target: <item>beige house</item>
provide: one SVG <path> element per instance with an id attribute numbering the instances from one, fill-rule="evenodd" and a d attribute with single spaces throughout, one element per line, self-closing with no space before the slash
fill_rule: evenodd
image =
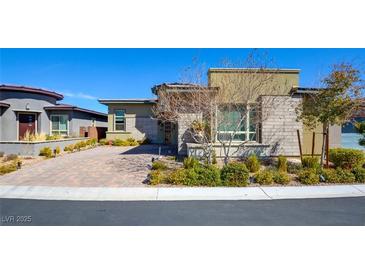
<path id="1" fill-rule="evenodd" d="M 262 156 L 276 156 L 280 155 L 293 156 L 300 156 L 297 131 L 299 131 L 303 154 L 311 154 L 313 149 L 313 132 L 305 128 L 302 123 L 298 121 L 295 109 L 308 94 L 318 91 L 316 89 L 299 87 L 300 69 L 269 69 L 261 71 L 263 77 L 269 73 L 273 75 L 273 86 L 254 95 L 254 100 L 260 100 L 262 107 L 263 119 L 254 125 L 250 123 L 250 112 L 245 123 L 232 145 L 237 148 L 234 156 L 239 157 L 247 153 L 255 153 Z M 152 143 L 176 146 L 179 155 L 197 155 L 201 153 L 199 146 L 187 137 L 186 133 L 192 122 L 192 115 L 188 113 L 182 113 L 178 123 L 163 123 L 154 118 L 152 110 L 158 99 L 159 91 L 188 92 L 193 90 L 194 85 L 183 83 L 164 84 L 152 87 L 152 93 L 158 97 L 154 99 L 100 99 L 99 102 L 108 106 L 108 124 L 107 139 L 125 139 L 132 137 L 138 140 L 147 139 Z M 249 69 L 235 69 L 211 68 L 208 72 L 208 88 L 227 92 L 237 88 L 237 83 L 251 83 L 245 80 Z M 213 132 L 212 139 L 217 156 L 223 156 L 222 148 L 216 138 L 225 134 L 224 129 L 218 128 L 212 123 Z M 341 127 L 330 127 L 330 147 L 339 147 L 341 143 Z M 315 131 L 315 145 L 314 150 L 315 154 L 320 154 L 323 128 L 319 127 Z M 246 147 L 242 153 L 238 149 L 244 141 Z M 241 92 L 248 92 L 250 86 L 243 87 Z"/>

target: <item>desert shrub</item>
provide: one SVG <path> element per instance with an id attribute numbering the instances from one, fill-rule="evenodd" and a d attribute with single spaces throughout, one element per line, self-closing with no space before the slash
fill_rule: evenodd
<path id="1" fill-rule="evenodd" d="M 307 168 L 308 169 L 303 169 L 303 170 L 299 172 L 298 177 L 299 181 L 303 184 L 310 185 L 319 183 L 319 175 L 315 169 L 311 169 Z"/>
<path id="2" fill-rule="evenodd" d="M 246 166 L 250 172 L 255 172 L 259 171 L 260 167 L 260 163 L 258 157 L 254 154 L 253 154 L 249 156 L 245 162 Z"/>
<path id="3" fill-rule="evenodd" d="M 284 156 L 280 155 L 278 158 L 277 169 L 282 172 L 287 172 L 288 170 L 287 158 Z"/>
<path id="4" fill-rule="evenodd" d="M 183 160 L 183 164 L 185 169 L 189 169 L 197 167 L 201 165 L 199 161 L 199 160 L 195 159 L 197 158 L 192 157 L 188 157 Z"/>
<path id="5" fill-rule="evenodd" d="M 87 143 L 84 141 L 80 141 L 79 144 L 80 147 L 83 148 L 87 146 Z"/>
<path id="6" fill-rule="evenodd" d="M 52 149 L 49 147 L 43 147 L 40 151 L 39 155 L 42 156 L 46 157 L 47 158 L 51 158 L 53 156 Z"/>
<path id="7" fill-rule="evenodd" d="M 89 138 L 86 142 L 86 145 L 89 146 L 95 146 L 97 142 L 98 141 L 94 138 L 90 139 Z"/>
<path id="8" fill-rule="evenodd" d="M 299 174 L 300 172 L 303 168 L 301 164 L 301 163 L 288 162 L 288 173 L 293 174 Z"/>
<path id="9" fill-rule="evenodd" d="M 62 138 L 62 137 L 63 136 L 59 135 L 55 134 L 57 135 L 46 135 L 46 140 L 58 140 Z"/>
<path id="10" fill-rule="evenodd" d="M 221 177 L 222 185 L 227 186 L 247 186 L 248 184 L 249 175 L 249 171 L 244 163 L 235 162 L 231 162 L 224 166 L 221 171 Z"/>
<path id="11" fill-rule="evenodd" d="M 341 168 L 337 168 L 336 171 L 337 175 L 339 178 L 339 182 L 342 183 L 354 183 L 356 179 L 354 174 L 349 170 L 346 170 Z"/>
<path id="12" fill-rule="evenodd" d="M 185 185 L 192 186 L 197 184 L 197 175 L 194 169 L 190 168 L 191 169 L 184 169 L 180 168 L 173 171 L 170 175 L 168 179 L 169 183 L 177 185 Z"/>
<path id="13" fill-rule="evenodd" d="M 208 166 L 203 166 L 195 167 L 194 170 L 197 175 L 196 179 L 197 179 L 196 185 L 207 186 L 219 186 L 220 184 L 220 170 L 216 167 L 213 165 L 206 165 Z"/>
<path id="14" fill-rule="evenodd" d="M 261 185 L 269 185 L 273 184 L 274 180 L 273 176 L 273 172 L 270 170 L 264 170 L 257 173 L 256 174 L 254 178 L 256 183 L 260 184 Z"/>
<path id="15" fill-rule="evenodd" d="M 6 155 L 4 160 L 5 162 L 17 160 L 18 159 L 18 155 L 14 154 L 8 154 L 10 155 Z"/>
<path id="16" fill-rule="evenodd" d="M 212 164 L 215 165 L 217 164 L 217 159 L 215 150 L 213 150 L 211 155 L 212 159 Z"/>
<path id="17" fill-rule="evenodd" d="M 4 155 L 4 152 L 0 151 L 0 157 L 1 159 Z"/>
<path id="18" fill-rule="evenodd" d="M 288 172 L 278 171 L 274 171 L 273 174 L 273 181 L 278 184 L 288 184 L 290 181 L 290 176 L 286 173 Z"/>
<path id="19" fill-rule="evenodd" d="M 321 174 L 323 177 L 325 181 L 325 182 L 330 183 L 340 183 L 340 179 L 335 169 L 323 169 L 321 172 Z"/>
<path id="20" fill-rule="evenodd" d="M 364 164 L 365 160 L 365 155 L 363 151 L 361 150 L 353 149 L 341 148 L 337 148 L 335 149 L 330 149 L 329 155 L 329 159 L 336 167 L 340 167 L 346 169 L 351 169 Z"/>
<path id="21" fill-rule="evenodd" d="M 127 146 L 128 144 L 126 140 L 116 139 L 115 138 L 112 142 L 112 145 L 115 146 Z"/>
<path id="22" fill-rule="evenodd" d="M 160 184 L 165 183 L 166 179 L 166 176 L 159 170 L 154 170 L 150 172 L 149 177 L 149 181 L 151 185 L 156 185 Z"/>
<path id="23" fill-rule="evenodd" d="M 303 157 L 302 160 L 302 164 L 303 168 L 318 170 L 320 169 L 320 162 L 318 157 Z"/>
<path id="24" fill-rule="evenodd" d="M 17 164 L 22 162 L 18 160 L 13 160 L 12 162 L 4 165 L 0 165 L 0 175 L 4 175 L 4 174 L 12 172 L 17 170 L 18 166 L 19 165 Z"/>
<path id="25" fill-rule="evenodd" d="M 100 139 L 99 142 L 100 145 L 108 145 L 108 141 L 105 139 Z"/>
<path id="26" fill-rule="evenodd" d="M 61 149 L 58 145 L 54 150 L 54 154 L 56 155 L 60 154 L 61 150 Z"/>
<path id="27" fill-rule="evenodd" d="M 127 146 L 136 146 L 140 144 L 133 138 L 129 138 L 126 140 Z"/>
<path id="28" fill-rule="evenodd" d="M 167 169 L 167 165 L 164 163 L 160 161 L 154 161 L 152 164 L 152 170 L 163 170 Z"/>
<path id="29" fill-rule="evenodd" d="M 365 183 L 365 168 L 361 167 L 357 167 L 353 169 L 352 172 L 354 174 L 356 181 L 356 182 L 361 183 Z"/>
<path id="30" fill-rule="evenodd" d="M 75 145 L 71 144 L 67 146 L 65 146 L 64 150 L 65 152 L 70 151 L 68 152 L 73 152 L 75 148 Z"/>
<path id="31" fill-rule="evenodd" d="M 172 184 L 178 185 L 197 186 L 220 186 L 220 172 L 218 168 L 212 165 L 203 166 L 201 165 L 193 168 L 183 169 L 177 169 L 170 174 L 168 181 Z"/>

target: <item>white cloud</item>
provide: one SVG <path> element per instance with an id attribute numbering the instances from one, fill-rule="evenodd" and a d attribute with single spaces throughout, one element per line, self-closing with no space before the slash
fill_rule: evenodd
<path id="1" fill-rule="evenodd" d="M 77 98 L 91 100 L 96 100 L 97 98 L 97 97 L 87 94 L 81 92 L 77 93 L 69 92 L 63 92 L 63 95 L 67 96 L 65 97 Z"/>

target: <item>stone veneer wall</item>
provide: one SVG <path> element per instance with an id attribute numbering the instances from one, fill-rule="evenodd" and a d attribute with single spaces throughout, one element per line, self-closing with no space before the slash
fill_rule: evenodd
<path id="1" fill-rule="evenodd" d="M 190 134 L 188 130 L 194 120 L 199 120 L 203 117 L 202 116 L 201 114 L 191 113 L 181 113 L 180 115 L 179 113 L 178 126 L 178 155 L 187 155 L 187 148 L 186 144 L 189 143 L 194 143 L 193 139 Z"/>
<path id="2" fill-rule="evenodd" d="M 297 117 L 295 109 L 301 102 L 303 98 L 299 95 L 294 95 L 292 96 L 262 96 L 262 144 L 266 144 L 270 146 L 270 156 L 276 156 L 280 155 L 291 156 L 300 156 L 297 134 L 297 130 L 299 130 L 302 137 L 303 132 L 303 123 L 295 121 Z"/>

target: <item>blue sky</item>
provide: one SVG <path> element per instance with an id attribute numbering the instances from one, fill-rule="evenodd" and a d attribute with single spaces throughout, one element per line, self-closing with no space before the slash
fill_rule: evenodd
<path id="1" fill-rule="evenodd" d="M 65 95 L 63 102 L 105 112 L 107 108 L 97 102 L 97 98 L 152 98 L 151 87 L 155 84 L 178 81 L 183 70 L 192 64 L 192 60 L 196 58 L 207 67 L 219 67 L 224 59 L 236 61 L 244 58 L 252 49 L 0 49 L 0 82 L 4 84 L 12 84 L 43 88 L 56 91 Z M 265 49 L 269 56 L 273 58 L 277 66 L 283 68 L 301 68 L 300 81 L 301 86 L 317 86 L 320 78 L 328 71 L 330 65 L 342 61 L 354 61 L 358 63 L 365 62 L 365 49 Z"/>

